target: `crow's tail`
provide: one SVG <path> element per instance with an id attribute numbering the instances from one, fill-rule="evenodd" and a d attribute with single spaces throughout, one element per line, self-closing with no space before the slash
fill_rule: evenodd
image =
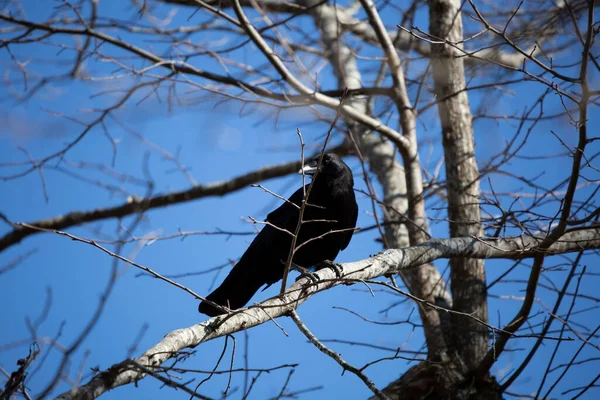
<path id="1" fill-rule="evenodd" d="M 219 287 L 206 297 L 206 299 L 223 306 L 233 309 L 237 309 L 242 307 L 247 304 L 252 297 L 260 288 L 265 283 L 265 279 L 256 269 L 262 266 L 257 266 L 254 262 L 250 263 L 249 257 L 243 257 L 234 267 Z M 211 317 L 224 314 L 224 312 L 202 300 L 199 306 L 198 311 Z"/>

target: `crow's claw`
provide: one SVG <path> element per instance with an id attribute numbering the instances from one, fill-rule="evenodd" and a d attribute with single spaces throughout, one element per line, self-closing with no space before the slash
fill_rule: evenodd
<path id="1" fill-rule="evenodd" d="M 316 283 L 321 279 L 316 274 L 312 272 L 305 268 L 298 265 L 293 265 L 292 268 L 297 271 L 301 273 L 300 274 L 296 279 L 296 281 L 306 277 L 312 281 L 312 283 Z"/>
<path id="2" fill-rule="evenodd" d="M 343 274 L 343 266 L 340 264 L 329 260 L 325 260 L 323 261 L 317 265 L 317 270 L 325 268 L 329 268 L 333 270 L 337 278 L 342 278 Z"/>

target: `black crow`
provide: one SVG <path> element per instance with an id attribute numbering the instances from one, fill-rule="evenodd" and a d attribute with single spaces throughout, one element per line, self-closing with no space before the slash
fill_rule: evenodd
<path id="1" fill-rule="evenodd" d="M 316 176 L 303 214 L 303 222 L 296 243 L 297 250 L 292 260 L 293 264 L 305 268 L 313 267 L 325 261 L 333 261 L 339 252 L 348 246 L 355 228 L 358 214 L 358 209 L 353 188 L 353 176 L 349 167 L 335 154 L 326 153 L 323 158 L 320 170 Z M 308 193 L 309 184 L 299 189 L 288 200 L 266 217 L 268 223 L 254 239 L 244 254 L 219 287 L 207 296 L 208 300 L 232 309 L 242 308 L 263 285 L 270 285 L 282 279 L 286 263 L 292 242 L 292 236 L 283 230 L 294 233 L 299 219 L 299 209 L 293 205 L 301 206 L 305 189 Z M 315 175 L 320 155 L 309 161 L 299 172 L 308 175 Z M 199 311 L 210 316 L 220 315 L 224 312 L 205 302 L 200 302 Z"/>

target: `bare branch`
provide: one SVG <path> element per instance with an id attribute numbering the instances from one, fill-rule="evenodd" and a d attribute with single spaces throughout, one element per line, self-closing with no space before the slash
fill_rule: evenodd
<path id="1" fill-rule="evenodd" d="M 300 279 L 283 294 L 246 309 L 238 310 L 223 316 L 212 318 L 200 324 L 170 332 L 166 337 L 134 361 L 150 369 L 156 368 L 183 349 L 189 347 L 195 347 L 204 342 L 265 323 L 274 318 L 288 314 L 315 293 L 345 283 L 337 278 L 333 270 L 323 269 L 316 272 L 320 279 L 317 283 L 308 285 L 308 278 Z M 513 238 L 476 240 L 468 238 L 437 239 L 404 249 L 387 250 L 371 258 L 355 262 L 342 264 L 344 278 L 362 281 L 385 275 L 391 274 L 442 258 L 459 257 L 486 258 L 519 258 L 534 257 L 539 251 L 538 244 L 544 241 L 544 237 L 517 237 Z M 62 394 L 57 399 L 83 399 L 96 398 L 106 391 L 119 386 L 135 382 L 144 377 L 144 374 L 129 367 L 130 360 L 126 360 L 95 376 L 84 385 Z M 600 248 L 600 227 L 568 232 L 547 249 L 544 253 L 549 254 Z"/>
<path id="2" fill-rule="evenodd" d="M 222 196 L 234 192 L 257 182 L 283 176 L 297 171 L 301 166 L 300 160 L 259 169 L 224 182 L 218 182 L 195 186 L 189 189 L 164 195 L 160 195 L 144 199 L 131 196 L 126 203 L 118 206 L 87 211 L 78 211 L 46 220 L 35 221 L 23 224 L 12 223 L 13 231 L 0 238 L 0 251 L 20 242 L 24 238 L 37 233 L 41 230 L 60 230 L 77 225 L 109 218 L 118 218 L 133 214 L 140 211 L 163 207 L 211 196 Z M 340 154 L 344 152 L 344 145 L 328 150 Z M 40 229 L 33 229 L 26 226 L 34 226 Z"/>

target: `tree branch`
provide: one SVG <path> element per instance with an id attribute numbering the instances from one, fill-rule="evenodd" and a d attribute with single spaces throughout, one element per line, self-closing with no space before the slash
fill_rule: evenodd
<path id="1" fill-rule="evenodd" d="M 287 83 L 300 93 L 308 96 L 312 96 L 317 103 L 323 106 L 333 109 L 339 109 L 342 114 L 380 133 L 393 142 L 401 149 L 409 149 L 410 143 L 400 133 L 390 128 L 386 125 L 365 113 L 361 112 L 351 105 L 345 104 L 340 100 L 326 96 L 307 87 L 290 72 L 275 52 L 266 42 L 247 19 L 238 0 L 233 0 L 233 8 L 247 34 L 275 69 Z"/>
<path id="2" fill-rule="evenodd" d="M 301 168 L 301 161 L 297 160 L 288 163 L 265 167 L 223 182 L 216 182 L 195 186 L 186 190 L 169 193 L 148 198 L 130 197 L 126 203 L 117 206 L 87 211 L 75 211 L 62 216 L 26 223 L 41 229 L 59 230 L 86 223 L 109 218 L 119 218 L 136 213 L 140 211 L 172 205 L 211 196 L 222 196 L 239 190 L 257 182 L 284 176 L 297 171 Z M 0 252 L 13 245 L 18 243 L 23 239 L 41 231 L 11 222 L 13 230 L 0 238 Z M 342 155 L 348 153 L 347 147 L 343 144 L 327 151 Z"/>
<path id="3" fill-rule="evenodd" d="M 304 278 L 299 280 L 282 295 L 267 300 L 257 305 L 208 320 L 202 323 L 170 332 L 158 343 L 136 359 L 135 363 L 151 369 L 160 365 L 183 349 L 197 346 L 202 343 L 268 322 L 275 318 L 288 314 L 315 293 L 347 282 L 344 278 L 356 281 L 362 281 L 398 272 L 440 259 L 455 257 L 490 258 L 529 258 L 538 254 L 538 245 L 546 240 L 544 236 L 525 236 L 500 239 L 478 238 L 461 238 L 437 239 L 404 249 L 389 249 L 371 258 L 339 265 L 344 269 L 342 279 L 337 279 L 334 271 L 330 269 L 323 269 L 316 272 L 320 279 L 317 283 L 308 285 L 310 279 Z M 57 399 L 90 399 L 98 397 L 107 391 L 126 384 L 136 382 L 146 375 L 138 369 L 132 369 L 130 360 L 124 360 L 92 378 L 88 383 L 60 395 Z M 600 248 L 600 226 L 595 225 L 584 229 L 572 230 L 561 237 L 544 252 L 548 255 Z"/>

